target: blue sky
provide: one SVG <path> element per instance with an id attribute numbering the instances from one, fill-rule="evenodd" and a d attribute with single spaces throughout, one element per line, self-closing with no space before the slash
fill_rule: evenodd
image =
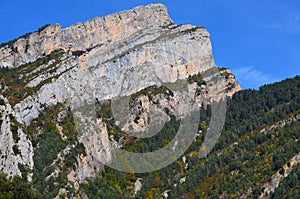
<path id="1" fill-rule="evenodd" d="M 0 16 L 2 21 L 0 31 L 0 43 L 13 39 L 25 33 L 34 31 L 45 24 L 59 23 L 64 27 L 80 21 L 84 21 L 97 16 L 101 16 L 142 5 L 159 2 L 164 4 L 168 7 L 170 15 L 174 22 L 178 24 L 190 23 L 194 25 L 200 25 L 206 27 L 211 34 L 211 38 L 213 46 L 213 54 L 217 65 L 221 67 L 229 67 L 236 76 L 243 88 L 257 88 L 261 85 L 277 81 L 300 74 L 300 0 L 294 0 L 186 0 L 142 0 L 138 1 L 128 0 L 88 0 L 84 1 L 72 0 L 73 1 L 63 0 L 40 1 L 34 0 L 29 1 L 19 0 L 12 1 L 2 0 L 0 8 Z"/>

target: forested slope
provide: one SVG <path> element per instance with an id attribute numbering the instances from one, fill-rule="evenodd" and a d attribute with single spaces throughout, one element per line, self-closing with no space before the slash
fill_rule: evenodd
<path id="1" fill-rule="evenodd" d="M 273 197 L 277 197 L 289 191 L 284 191 L 287 185 L 292 192 L 290 196 L 297 194 L 297 168 L 290 173 L 273 195 L 265 193 L 265 184 L 271 181 L 274 174 L 283 172 L 283 166 L 292 158 L 300 152 L 300 144 L 298 140 L 300 136 L 300 76 L 277 83 L 263 86 L 258 90 L 246 90 L 236 93 L 228 102 L 228 109 L 225 127 L 217 145 L 207 158 L 199 159 L 199 150 L 205 134 L 210 115 L 209 106 L 207 111 L 202 110 L 202 115 L 206 115 L 200 124 L 200 129 L 203 133 L 197 139 L 182 158 L 168 167 L 158 171 L 145 174 L 129 174 L 106 168 L 99 179 L 84 187 L 90 198 L 107 198 L 115 196 L 129 198 L 134 188 L 134 184 L 139 177 L 144 185 L 136 195 L 137 198 L 159 198 L 167 195 L 171 198 L 244 198 Z M 176 131 L 176 124 L 165 129 L 167 133 Z M 151 142 L 146 145 L 150 148 L 156 144 Z M 156 140 L 157 143 L 161 143 L 165 137 Z"/>

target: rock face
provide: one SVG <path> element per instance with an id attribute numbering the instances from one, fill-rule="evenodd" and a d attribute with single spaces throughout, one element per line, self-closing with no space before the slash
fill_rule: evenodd
<path id="1" fill-rule="evenodd" d="M 22 38 L 18 40 L 11 46 L 7 45 L 0 49 L 0 66 L 17 67 L 23 64 L 34 61 L 38 58 L 49 54 L 55 50 L 60 49 L 76 51 L 85 51 L 104 44 L 119 41 L 123 41 L 131 37 L 137 36 L 140 31 L 144 31 L 150 28 L 152 29 L 159 28 L 170 25 L 172 22 L 168 15 L 166 7 L 160 4 L 156 4 L 154 5 L 138 7 L 130 11 L 126 11 L 104 17 L 95 18 L 84 23 L 78 23 L 62 30 L 59 24 L 51 25 L 47 27 L 42 31 L 31 34 L 26 38 Z"/>
<path id="2" fill-rule="evenodd" d="M 13 124 L 11 120 L 14 112 L 9 104 L 0 106 L 0 116 L 1 116 L 0 120 L 2 124 L 1 126 L 0 137 L 1 144 L 0 147 L 0 152 L 1 156 L 0 161 L 0 171 L 6 172 L 9 176 L 22 175 L 19 169 L 19 165 L 26 166 L 33 170 L 33 149 L 31 141 L 27 137 L 24 133 L 22 129 Z M 5 101 L 7 100 L 0 94 L 0 99 Z M 31 176 L 28 176 L 28 180 L 31 180 Z"/>
<path id="3" fill-rule="evenodd" d="M 61 106 L 63 110 L 56 111 L 52 119 L 56 130 L 63 140 L 68 140 L 67 130 L 63 127 L 63 121 L 67 114 L 67 109 L 75 110 L 81 106 L 83 102 L 91 100 L 104 101 L 120 96 L 129 96 L 153 85 L 160 86 L 166 83 L 174 82 L 203 75 L 190 84 L 190 93 L 193 97 L 194 92 L 198 92 L 197 98 L 199 103 L 209 103 L 211 99 L 218 100 L 230 96 L 241 89 L 229 70 L 220 70 L 219 76 L 223 77 L 212 83 L 216 75 L 206 72 L 215 69 L 209 33 L 202 27 L 190 25 L 175 25 L 169 17 L 166 8 L 163 4 L 152 4 L 152 5 L 136 7 L 132 10 L 97 18 L 62 29 L 58 24 L 48 26 L 42 30 L 31 34 L 25 38 L 21 38 L 12 44 L 6 45 L 0 49 L 0 66 L 7 67 L 14 73 L 14 78 L 19 81 L 17 85 L 1 81 L 3 88 L 0 97 L 6 98 L 5 107 L 1 105 L 2 120 L 0 142 L 6 144 L 1 146 L 0 170 L 12 175 L 21 175 L 18 163 L 28 166 L 31 173 L 33 166 L 33 150 L 31 142 L 22 131 L 27 132 L 38 124 L 41 114 L 53 107 Z M 102 140 L 103 145 L 99 145 L 97 141 L 108 135 L 106 124 L 100 120 L 98 125 L 102 125 L 100 134 L 90 135 L 91 139 L 86 140 L 82 137 L 78 136 L 73 148 L 83 143 L 86 151 L 76 155 L 76 166 L 68 174 L 69 184 L 75 188 L 86 180 L 94 177 L 101 169 L 103 160 L 96 159 L 97 151 L 105 149 L 107 140 Z M 21 155 L 17 155 L 12 151 L 13 144 L 12 133 L 9 126 L 10 122 L 7 115 L 11 115 L 13 120 L 19 128 L 18 133 L 19 141 L 15 144 L 20 147 Z M 10 92 L 15 89 L 19 89 L 19 97 L 12 97 Z M 176 107 L 180 101 L 175 97 L 169 108 Z M 144 97 L 138 98 L 149 103 L 142 105 L 146 111 L 150 101 Z M 145 124 L 145 117 L 140 119 L 138 125 Z M 59 156 L 52 164 L 64 158 Z M 42 146 L 37 145 L 34 150 L 38 150 Z M 172 111 L 179 116 L 181 112 Z M 77 117 L 83 120 L 91 118 Z M 184 106 L 177 106 L 184 111 Z M 10 107 L 8 113 L 6 113 L 7 107 Z"/>

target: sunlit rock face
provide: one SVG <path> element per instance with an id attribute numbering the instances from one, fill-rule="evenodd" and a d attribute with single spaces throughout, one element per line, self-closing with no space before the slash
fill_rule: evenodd
<path id="1" fill-rule="evenodd" d="M 136 36 L 141 32 L 151 29 L 161 29 L 162 27 L 170 25 L 172 22 L 168 15 L 166 7 L 160 4 L 156 4 L 154 5 L 137 7 L 135 9 L 114 14 L 103 17 L 98 17 L 85 22 L 84 23 L 80 22 L 64 29 L 58 24 L 48 26 L 39 32 L 36 32 L 18 40 L 11 45 L 4 46 L 0 51 L 0 66 L 17 67 L 25 63 L 31 62 L 38 58 L 46 55 L 57 49 L 72 50 L 85 50 L 108 43 L 120 41 L 126 42 L 128 38 Z"/>
<path id="2" fill-rule="evenodd" d="M 5 99 L 6 105 L 1 107 L 2 118 L 0 142 L 8 144 L 0 146 L 2 156 L 0 160 L 0 169 L 12 176 L 21 174 L 17 164 L 27 165 L 29 169 L 33 169 L 33 158 L 34 152 L 31 142 L 23 132 L 35 121 L 46 108 L 61 104 L 72 109 L 79 108 L 84 101 L 94 100 L 101 101 L 111 99 L 118 96 L 128 96 L 148 87 L 155 85 L 159 86 L 165 83 L 173 83 L 179 80 L 186 80 L 190 77 L 215 68 L 209 34 L 204 27 L 189 25 L 177 25 L 172 22 L 164 5 L 160 4 L 153 4 L 137 7 L 131 10 L 92 19 L 83 23 L 78 23 L 63 29 L 58 24 L 50 25 L 39 31 L 28 35 L 0 48 L 0 66 L 15 69 L 16 75 L 27 90 L 18 100 L 10 101 L 10 96 L 6 96 L 4 86 L 0 94 L 1 98 Z M 96 141 L 108 135 L 104 121 L 99 121 L 101 134 L 92 134 L 88 140 L 78 136 L 78 141 L 84 144 L 86 152 L 85 156 L 81 155 L 77 157 L 76 169 L 69 173 L 68 178 L 71 184 L 78 188 L 78 183 L 83 183 L 86 178 L 93 178 L 102 168 L 101 164 L 104 160 L 95 158 L 99 150 L 108 147 L 107 140 L 102 140 L 102 145 Z M 198 103 L 209 103 L 210 98 L 218 100 L 231 95 L 241 89 L 229 70 L 221 70 L 220 75 L 226 76 L 211 84 L 204 84 L 190 83 L 188 91 L 192 97 L 196 91 L 201 91 L 201 95 L 197 96 Z M 144 96 L 139 96 L 138 100 L 142 102 L 143 111 L 137 124 L 133 124 L 137 130 L 148 121 L 147 112 L 151 109 L 149 99 Z M 180 116 L 185 109 L 185 105 L 178 105 L 181 101 L 176 96 L 169 101 L 161 100 L 162 104 L 172 111 L 172 107 L 178 107 L 173 110 L 174 115 Z M 18 126 L 18 142 L 14 143 L 10 125 L 12 119 Z M 20 154 L 15 154 L 12 147 L 16 144 L 20 149 Z M 215 77 L 207 75 L 202 80 L 210 81 Z M 70 149 L 77 146 L 69 146 L 65 149 Z M 128 116 L 135 119 L 134 115 Z"/>

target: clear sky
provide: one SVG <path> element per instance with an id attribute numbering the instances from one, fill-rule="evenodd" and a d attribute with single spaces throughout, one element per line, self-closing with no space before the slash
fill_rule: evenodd
<path id="1" fill-rule="evenodd" d="M 58 23 L 65 27 L 77 22 L 84 21 L 97 16 L 103 16 L 112 13 L 132 8 L 139 5 L 145 5 L 158 2 L 164 4 L 168 7 L 170 15 L 174 22 L 178 24 L 190 23 L 194 25 L 200 25 L 206 27 L 211 34 L 211 38 L 213 46 L 213 54 L 217 65 L 221 67 L 226 67 L 230 68 L 237 78 L 243 88 L 258 88 L 261 84 L 270 83 L 300 74 L 300 0 L 156 0 L 88 0 L 84 1 L 74 0 L 70 1 L 66 0 L 54 0 L 48 1 L 44 0 L 1 0 L 0 15 L 1 20 L 0 33 L 0 43 L 13 39 L 26 33 L 34 31 L 45 24 L 49 24 Z"/>

